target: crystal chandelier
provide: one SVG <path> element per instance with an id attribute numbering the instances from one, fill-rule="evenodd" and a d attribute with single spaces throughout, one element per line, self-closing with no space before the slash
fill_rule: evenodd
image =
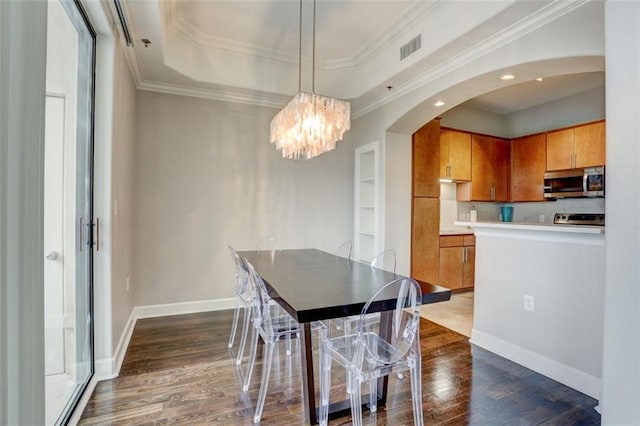
<path id="1" fill-rule="evenodd" d="M 302 9 L 302 0 L 300 0 L 300 29 L 299 52 L 299 79 L 298 94 L 271 120 L 270 133 L 270 142 L 276 145 L 277 149 L 281 150 L 283 158 L 294 159 L 304 158 L 309 159 L 334 149 L 337 141 L 342 140 L 345 131 L 350 130 L 350 102 L 342 100 L 315 94 L 315 38 L 316 0 L 313 1 L 313 43 L 312 66 L 312 93 L 301 92 Z"/>

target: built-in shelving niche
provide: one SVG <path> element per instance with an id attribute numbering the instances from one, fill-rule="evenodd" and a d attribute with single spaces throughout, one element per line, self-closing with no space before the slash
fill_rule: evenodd
<path id="1" fill-rule="evenodd" d="M 354 259 L 369 262 L 380 251 L 381 237 L 379 232 L 381 211 L 380 205 L 381 169 L 379 158 L 379 142 L 373 142 L 355 149 L 355 183 L 354 254 Z"/>

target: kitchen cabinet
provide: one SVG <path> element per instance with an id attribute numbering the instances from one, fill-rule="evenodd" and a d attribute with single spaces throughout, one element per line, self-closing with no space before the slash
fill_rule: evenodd
<path id="1" fill-rule="evenodd" d="M 439 169 L 440 161 L 440 119 L 434 119 L 415 132 L 412 137 L 412 184 L 411 251 L 411 276 L 418 280 L 434 283 L 438 280 L 440 204 L 439 198 L 440 194 Z"/>
<path id="2" fill-rule="evenodd" d="M 424 197 L 414 197 L 413 200 L 411 243 L 411 276 L 415 279 L 432 283 L 438 283 L 439 242 L 440 210 L 440 201 L 438 198 Z"/>
<path id="3" fill-rule="evenodd" d="M 491 136 L 472 134 L 471 141 L 471 156 L 472 160 L 471 181 L 467 183 L 457 184 L 457 201 L 509 201 L 509 179 L 511 155 L 510 153 L 511 147 L 509 140 Z"/>
<path id="4" fill-rule="evenodd" d="M 414 133 L 412 137 L 412 157 L 413 161 L 412 174 L 412 193 L 414 197 L 440 197 L 440 191 L 439 173 L 440 141 L 440 119 L 435 119 L 426 124 Z"/>
<path id="5" fill-rule="evenodd" d="M 547 171 L 604 165 L 605 163 L 605 121 L 598 121 L 600 122 L 591 123 L 546 133 L 547 154 L 546 167 Z"/>
<path id="6" fill-rule="evenodd" d="M 544 183 L 544 173 L 546 170 L 546 134 L 538 134 L 519 138 L 511 140 L 510 200 L 515 202 L 532 201 L 544 201 L 543 189 Z"/>
<path id="7" fill-rule="evenodd" d="M 471 178 L 471 134 L 466 132 L 459 131 L 451 129 L 441 129 L 440 138 L 440 173 L 439 177 L 443 179 L 451 179 L 457 181 L 469 181 Z"/>
<path id="8" fill-rule="evenodd" d="M 450 235 L 448 236 L 440 236 L 439 280 L 439 285 L 452 289 L 457 289 L 470 288 L 474 286 L 475 260 L 475 235 Z"/>

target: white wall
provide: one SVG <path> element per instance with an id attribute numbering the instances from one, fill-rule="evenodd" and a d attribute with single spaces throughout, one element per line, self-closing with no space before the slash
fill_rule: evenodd
<path id="1" fill-rule="evenodd" d="M 597 399 L 600 395 L 602 372 L 602 344 L 605 259 L 604 239 L 601 235 L 593 236 L 553 232 L 480 228 L 476 230 L 476 264 L 474 297 L 474 316 L 471 342 L 531 368 Z M 524 311 L 524 295 L 534 297 L 534 312 Z"/>
<path id="2" fill-rule="evenodd" d="M 113 130 L 111 160 L 111 206 L 111 224 L 112 270 L 111 280 L 112 347 L 116 347 L 133 309 L 133 292 L 127 288 L 127 280 L 133 273 L 132 235 L 134 234 L 133 221 L 133 167 L 136 125 L 136 88 L 125 59 L 122 44 L 118 43 L 114 51 Z"/>
<path id="3" fill-rule="evenodd" d="M 500 137 L 508 137 L 508 126 L 507 117 L 502 115 L 476 109 L 463 104 L 451 109 L 442 114 L 441 126 L 483 134 L 493 135 Z"/>
<path id="4" fill-rule="evenodd" d="M 335 150 L 308 161 L 285 160 L 268 141 L 270 121 L 277 111 L 273 109 L 141 91 L 137 100 L 136 119 L 138 123 L 134 158 L 133 227 L 134 275 L 131 282 L 137 306 L 234 297 L 232 266 L 226 245 L 232 245 L 237 249 L 254 249 L 257 237 L 272 235 L 282 248 L 314 247 L 333 252 L 341 242 L 352 238 L 354 153 L 352 144 L 348 140 L 340 142 Z"/>
<path id="5" fill-rule="evenodd" d="M 605 118 L 605 87 L 600 87 L 581 93 L 513 113 L 506 116 L 507 132 L 507 137 L 516 137 L 569 126 L 577 124 L 600 120 Z"/>
<path id="6" fill-rule="evenodd" d="M 505 138 L 513 138 L 588 122 L 605 119 L 605 87 L 600 87 L 580 93 L 505 115 L 482 111 L 462 104 L 443 113 L 441 125 L 447 127 Z"/>
<path id="7" fill-rule="evenodd" d="M 603 425 L 637 425 L 640 421 L 640 266 L 638 261 L 640 253 L 640 176 L 638 172 L 640 165 L 640 105 L 638 101 L 640 97 L 640 2 L 610 1 L 606 3 L 606 41 L 607 61 L 606 65 L 607 153 L 607 211 L 606 284 L 605 307 L 602 421 Z"/>
<path id="8" fill-rule="evenodd" d="M 398 272 L 409 276 L 410 270 L 410 256 L 411 242 L 410 238 L 411 228 L 411 217 L 403 212 L 410 211 L 412 202 L 411 193 L 411 161 L 407 166 L 406 157 L 411 158 L 412 146 L 411 136 L 388 132 L 385 146 L 393 146 L 390 150 L 384 150 L 385 180 L 385 236 L 383 244 L 383 249 L 394 248 L 398 256 L 397 262 Z"/>

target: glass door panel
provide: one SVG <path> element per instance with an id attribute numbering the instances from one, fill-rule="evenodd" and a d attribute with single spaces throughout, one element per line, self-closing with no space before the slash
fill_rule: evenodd
<path id="1" fill-rule="evenodd" d="M 44 234 L 45 246 L 44 260 L 45 276 L 45 374 L 46 424 L 65 424 L 93 374 L 92 257 L 92 216 L 93 118 L 95 35 L 79 3 L 69 0 L 51 0 L 48 4 L 46 105 L 45 112 L 45 176 L 44 191 L 45 205 Z"/>

